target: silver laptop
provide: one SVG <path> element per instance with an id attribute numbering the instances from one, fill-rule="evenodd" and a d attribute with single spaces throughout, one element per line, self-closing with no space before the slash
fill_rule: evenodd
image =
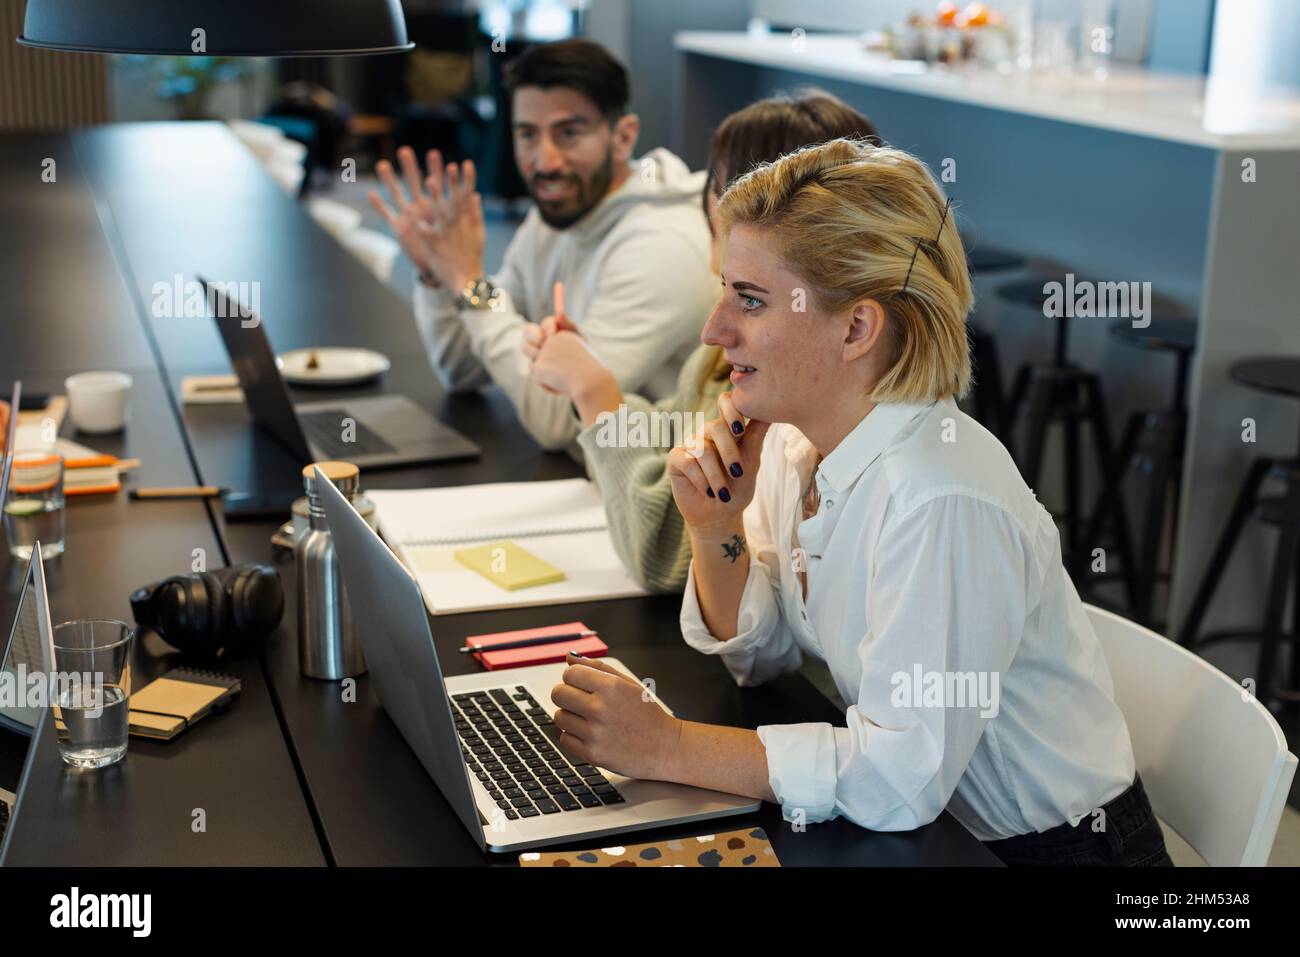
<path id="1" fill-rule="evenodd" d="M 317 480 L 352 612 L 378 698 L 478 845 L 496 851 L 515 850 L 755 811 L 758 800 L 677 784 L 636 779 L 568 760 L 559 749 L 549 690 L 562 681 L 563 663 L 516 668 L 501 672 L 443 678 L 422 594 L 417 581 L 319 469 Z M 615 658 L 604 662 L 627 671 Z"/>
<path id="2" fill-rule="evenodd" d="M 464 435 L 438 421 L 405 396 L 391 395 L 293 404 L 259 318 L 227 295 L 221 284 L 199 278 L 253 420 L 276 439 L 303 464 L 324 459 L 344 459 L 364 469 L 479 456 L 481 449 Z"/>
<path id="3" fill-rule="evenodd" d="M 0 865 L 4 864 L 18 823 L 24 796 L 37 748 L 45 729 L 50 707 L 25 707 L 23 702 L 14 700 L 8 688 L 0 698 Z M 52 629 L 39 543 L 37 542 L 23 578 L 15 620 L 0 659 L 0 680 L 11 685 L 13 692 L 20 692 L 27 686 L 22 677 L 40 671 L 50 673 Z"/>

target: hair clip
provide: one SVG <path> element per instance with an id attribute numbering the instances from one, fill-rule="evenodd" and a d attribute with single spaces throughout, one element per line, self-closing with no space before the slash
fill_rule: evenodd
<path id="1" fill-rule="evenodd" d="M 896 295 L 901 295 L 906 291 L 912 270 L 919 252 L 920 245 L 924 240 L 921 238 L 917 238 L 914 250 L 904 282 L 898 294 Z M 951 203 L 951 196 L 946 201 L 942 215 L 939 230 L 935 238 L 932 242 L 936 246 L 941 236 L 948 214 Z"/>

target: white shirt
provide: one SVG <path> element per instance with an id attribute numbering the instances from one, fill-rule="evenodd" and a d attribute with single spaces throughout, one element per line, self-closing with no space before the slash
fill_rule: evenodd
<path id="1" fill-rule="evenodd" d="M 819 723 L 760 726 L 772 787 L 787 820 L 814 822 L 842 815 L 871 830 L 909 830 L 930 822 L 946 807 L 980 840 L 993 840 L 1075 823 L 1131 786 L 1136 768 L 1126 725 L 1113 697 L 1109 668 L 1075 589 L 1063 569 L 1057 527 L 1022 479 L 1000 442 L 947 399 L 927 406 L 879 405 L 823 461 L 815 474 L 821 502 L 817 514 L 802 522 L 801 502 L 817 452 L 793 426 L 775 424 L 766 435 L 754 499 L 743 515 L 751 563 L 733 639 L 717 641 L 702 621 L 691 567 L 680 619 L 684 637 L 697 651 L 719 655 L 740 685 L 753 685 L 798 668 L 805 653 L 825 659 L 847 708 L 845 728 Z M 796 523 L 808 580 L 808 601 L 804 601 L 791 542 Z"/>

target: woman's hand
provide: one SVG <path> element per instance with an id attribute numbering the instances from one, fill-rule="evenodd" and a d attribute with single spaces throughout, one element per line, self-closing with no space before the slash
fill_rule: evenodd
<path id="1" fill-rule="evenodd" d="M 559 331 L 569 331 L 580 336 L 578 328 L 571 321 L 567 315 L 565 307 L 564 282 L 556 281 L 553 286 L 553 313 L 542 320 L 540 324 L 529 324 L 525 326 L 524 333 L 523 352 L 531 363 L 535 360 L 548 339 Z"/>
<path id="2" fill-rule="evenodd" d="M 577 656 L 569 653 L 562 683 L 552 688 L 551 699 L 558 709 L 553 720 L 562 733 L 558 746 L 573 761 L 587 763 L 631 777 L 653 780 L 671 780 L 670 760 L 682 732 L 682 722 L 665 711 L 648 688 L 625 674 L 598 660 Z"/>
<path id="3" fill-rule="evenodd" d="M 612 376 L 582 337 L 573 332 L 562 330 L 547 336 L 533 361 L 532 370 L 533 378 L 547 391 L 571 397 L 592 387 L 595 382 L 602 379 L 612 380 Z"/>
<path id="4" fill-rule="evenodd" d="M 579 336 L 581 335 L 578 329 L 567 316 L 560 314 L 545 317 L 539 324 L 529 323 L 524 328 L 523 352 L 530 362 L 535 360 L 542 347 L 551 336 L 560 331 L 567 331 Z"/>
<path id="5" fill-rule="evenodd" d="M 740 516 L 753 498 L 763 441 L 770 423 L 751 420 L 746 424 L 732 402 L 730 392 L 719 395 L 718 405 L 721 416 L 705 423 L 702 431 L 690 437 L 684 445 L 675 447 L 669 454 L 667 466 L 675 501 L 685 521 L 692 529 L 735 528 L 740 524 Z"/>
<path id="6" fill-rule="evenodd" d="M 522 351 L 531 364 L 533 378 L 546 392 L 568 396 L 577 408 L 585 426 L 591 424 L 599 413 L 607 408 L 615 409 L 622 400 L 622 393 L 612 375 L 583 339 L 577 327 L 568 317 L 565 307 L 564 284 L 557 281 L 553 287 L 553 312 L 538 324 L 527 324 L 524 329 Z"/>

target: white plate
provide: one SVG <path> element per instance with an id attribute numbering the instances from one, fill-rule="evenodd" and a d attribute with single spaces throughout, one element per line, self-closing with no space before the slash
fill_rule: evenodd
<path id="1" fill-rule="evenodd" d="M 293 350 L 277 357 L 277 364 L 286 380 L 294 385 L 344 385 L 359 384 L 379 377 L 390 369 L 391 363 L 383 354 L 366 349 L 339 347 L 323 347 L 319 348 Z"/>

